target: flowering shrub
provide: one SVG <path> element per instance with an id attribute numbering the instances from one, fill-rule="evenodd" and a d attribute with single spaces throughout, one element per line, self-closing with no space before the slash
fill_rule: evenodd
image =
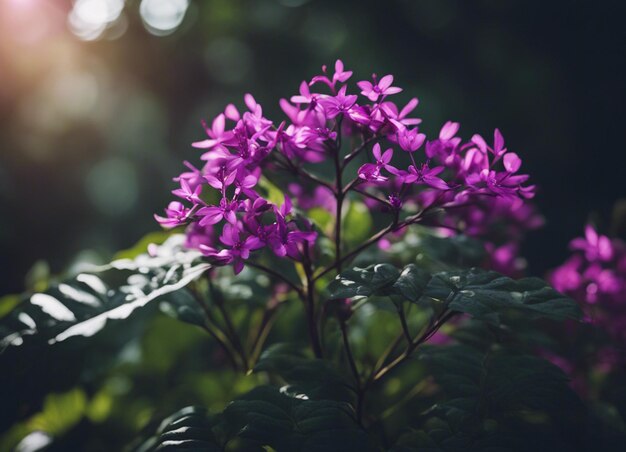
<path id="1" fill-rule="evenodd" d="M 418 104 L 416 97 L 400 109 L 389 97 L 403 90 L 392 85 L 393 75 L 356 82 L 361 94 L 348 94 L 348 81 L 352 76 L 352 71 L 345 71 L 341 60 L 337 60 L 332 76 L 323 66 L 323 74 L 302 82 L 298 95 L 280 101 L 280 105 L 289 120 L 277 124 L 264 117 L 262 108 L 249 93 L 244 98 L 248 110 L 242 114 L 231 103 L 205 129 L 208 138 L 192 145 L 205 151 L 200 158 L 206 163 L 199 169 L 186 162 L 189 169 L 175 179 L 181 186 L 172 193 L 181 200 L 170 202 L 165 217 L 155 216 L 160 224 L 168 228 L 190 224 L 187 232 L 189 243 L 194 244 L 216 265 L 232 264 L 236 274 L 240 272 L 252 253 L 262 248 L 270 248 L 275 255 L 302 262 L 318 236 L 310 221 L 296 222 L 293 207 L 303 209 L 312 204 L 308 197 L 314 196 L 313 204 L 323 205 L 325 197 L 331 198 L 335 219 L 335 269 L 340 270 L 343 262 L 353 255 L 342 256 L 342 209 L 346 198 L 353 194 L 380 206 L 390 216 L 390 224 L 363 245 L 368 245 L 383 238 L 387 234 L 420 222 L 435 209 L 459 209 L 481 203 L 489 210 L 498 209 L 494 215 L 511 210 L 513 219 L 517 212 L 524 215 L 523 200 L 534 197 L 534 185 L 525 185 L 529 176 L 518 173 L 522 163 L 517 154 L 506 150 L 501 132 L 496 129 L 491 147 L 478 133 L 465 143 L 457 134 L 460 124 L 448 121 L 442 128 L 437 138 L 429 140 L 419 129 L 420 119 L 409 117 Z M 262 195 L 261 177 L 281 171 L 296 181 L 313 182 L 315 191 L 324 188 L 323 192 L 307 193 L 299 184 L 290 187 L 296 203 L 287 196 L 280 207 Z M 485 219 L 470 213 L 465 215 L 469 229 L 475 234 L 487 225 Z M 332 160 L 335 181 L 329 182 L 312 171 Z M 360 158 L 366 161 L 357 168 L 349 164 Z M 509 260 L 513 250 L 500 250 Z M 394 152 L 405 154 L 394 159 Z"/>
<path id="2" fill-rule="evenodd" d="M 421 120 L 413 116 L 417 98 L 400 107 L 391 100 L 402 92 L 390 74 L 350 84 L 353 75 L 339 59 L 333 68 L 301 83 L 298 94 L 279 102 L 287 120 L 271 121 L 250 93 L 244 97 L 245 112 L 230 104 L 204 127 L 207 138 L 194 143 L 203 164 L 185 162 L 186 170 L 175 178 L 174 200 L 156 220 L 168 231 L 105 267 L 85 271 L 66 281 L 53 283 L 44 292 L 30 295 L 0 323 L 0 346 L 13 365 L 45 348 L 45 359 L 61 360 L 71 344 L 73 356 L 89 354 L 81 339 L 107 337 L 97 332 L 133 321 L 142 325 L 155 302 L 168 316 L 203 329 L 211 338 L 177 362 L 178 350 L 167 365 L 158 364 L 171 384 L 152 396 L 158 403 L 134 444 L 139 451 L 187 448 L 199 450 L 354 451 L 381 450 L 577 450 L 602 441 L 584 426 L 588 415 L 560 368 L 531 353 L 537 333 L 535 319 L 576 320 L 582 316 L 578 305 L 537 278 L 512 279 L 524 272 L 518 249 L 523 232 L 539 227 L 543 221 L 529 202 L 535 192 L 517 154 L 508 150 L 498 129 L 489 142 L 476 133 L 466 141 L 459 136 L 459 123 L 446 122 L 435 137 L 428 138 L 420 128 Z M 599 264 L 620 258 L 614 245 L 596 235 L 573 245 Z M 615 289 L 599 268 L 592 276 L 598 296 Z M 567 275 L 555 278 L 556 287 L 575 296 L 583 283 L 574 286 Z M 161 421 L 172 400 L 198 401 Z M 180 341 L 179 330 L 155 354 L 160 356 Z M 104 340 L 103 350 L 120 350 L 119 342 Z M 177 380 L 177 366 L 186 367 L 187 377 Z M 30 422 L 15 432 L 33 431 Z M 130 377 L 140 381 L 146 376 L 140 372 Z"/>

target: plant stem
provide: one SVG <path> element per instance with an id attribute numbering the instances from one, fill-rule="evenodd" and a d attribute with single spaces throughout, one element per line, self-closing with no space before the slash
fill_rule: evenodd
<path id="1" fill-rule="evenodd" d="M 261 353 L 262 347 L 275 320 L 278 309 L 280 305 L 276 304 L 275 306 L 269 307 L 264 311 L 262 319 L 251 347 L 250 366 L 254 367 Z"/>
<path id="2" fill-rule="evenodd" d="M 342 182 L 343 167 L 341 161 L 341 130 L 342 118 L 341 116 L 337 122 L 337 139 L 334 151 L 335 181 L 336 212 L 335 231 L 335 267 L 338 275 L 341 271 L 342 264 L 341 257 L 341 238 L 342 216 L 342 211 L 344 196 L 344 192 Z"/>
<path id="3" fill-rule="evenodd" d="M 221 294 L 216 291 L 210 278 L 210 277 L 207 278 L 211 295 L 214 302 L 218 308 L 224 320 L 231 341 L 240 354 L 243 363 L 244 373 L 249 370 L 247 358 L 245 349 L 242 344 L 238 334 L 234 326 L 228 313 L 225 308 Z"/>
<path id="4" fill-rule="evenodd" d="M 343 343 L 351 370 L 355 380 L 355 384 L 358 392 L 360 390 L 361 384 L 360 376 L 352 352 L 349 341 L 347 330 L 347 324 L 344 320 L 340 321 L 340 326 L 342 334 Z"/>
<path id="5" fill-rule="evenodd" d="M 343 164 L 342 168 L 345 168 L 350 162 L 352 160 L 356 157 L 366 148 L 368 144 L 381 138 L 377 136 L 373 136 L 368 139 L 364 140 L 363 142 L 343 159 Z"/>
<path id="6" fill-rule="evenodd" d="M 314 281 L 315 281 L 322 277 L 334 268 L 357 255 L 370 246 L 376 243 L 389 233 L 403 229 L 403 228 L 418 222 L 427 214 L 431 212 L 431 207 L 406 218 L 403 222 L 398 222 L 398 211 L 394 215 L 394 219 L 391 224 L 374 235 L 360 245 L 355 249 L 337 259 L 339 262 L 336 261 L 328 267 L 324 269 L 314 277 Z"/>
<path id="7" fill-rule="evenodd" d="M 340 326 L 342 334 L 343 343 L 346 353 L 351 371 L 355 381 L 355 387 L 357 399 L 356 406 L 356 413 L 357 421 L 360 425 L 362 420 L 365 391 L 362 385 L 360 375 L 350 346 L 347 328 L 347 323 L 341 319 Z"/>
<path id="8" fill-rule="evenodd" d="M 387 207 L 391 208 L 392 206 L 387 200 L 377 197 L 377 196 L 367 192 L 356 188 L 352 188 L 352 192 L 353 191 L 363 196 L 374 200 L 386 206 Z"/>
<path id="9" fill-rule="evenodd" d="M 203 329 L 209 333 L 223 350 L 231 363 L 231 364 L 236 371 L 239 366 L 235 357 L 236 353 L 232 345 L 226 336 L 216 323 L 214 318 L 208 307 L 195 290 L 191 289 L 192 294 L 194 299 L 204 312 L 206 317 L 205 322 L 203 325 Z"/>
<path id="10" fill-rule="evenodd" d="M 304 260 L 303 264 L 306 280 L 306 291 L 303 300 L 305 304 L 307 324 L 311 345 L 316 358 L 323 358 L 323 351 L 320 341 L 316 317 L 315 300 L 315 287 L 313 278 L 308 244 L 304 243 Z"/>
<path id="11" fill-rule="evenodd" d="M 320 278 L 326 274 L 334 268 L 340 267 L 342 263 L 351 258 L 378 241 L 388 233 L 394 229 L 393 225 L 390 225 L 384 229 L 380 231 L 358 247 L 354 250 L 345 255 L 340 257 L 339 262 L 336 262 L 332 265 L 324 269 L 324 270 L 314 277 L 314 281 Z"/>
<path id="12" fill-rule="evenodd" d="M 427 332 L 418 339 L 412 342 L 402 354 L 389 364 L 374 372 L 374 376 L 372 380 L 375 381 L 379 380 L 386 374 L 406 361 L 417 347 L 430 339 L 439 329 L 444 324 L 456 313 L 452 311 L 449 311 L 442 316 L 441 316 Z"/>
<path id="13" fill-rule="evenodd" d="M 403 334 L 408 344 L 412 344 L 413 340 L 409 329 L 405 313 L 402 304 L 401 304 L 397 306 L 397 308 L 402 328 Z"/>
<path id="14" fill-rule="evenodd" d="M 296 176 L 300 176 L 311 181 L 324 186 L 330 190 L 333 191 L 332 185 L 315 175 L 307 171 L 303 168 L 295 165 L 291 160 L 285 159 L 284 160 L 276 158 L 276 161 L 280 164 L 283 169 L 293 172 Z"/>

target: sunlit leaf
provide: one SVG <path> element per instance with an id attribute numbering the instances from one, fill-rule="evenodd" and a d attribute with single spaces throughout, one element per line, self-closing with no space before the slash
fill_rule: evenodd
<path id="1" fill-rule="evenodd" d="M 369 296 L 381 292 L 385 289 L 391 288 L 400 276 L 400 271 L 394 266 L 390 264 L 376 264 L 365 268 L 355 268 L 342 272 L 336 279 L 332 281 L 328 288 L 331 298 L 349 298 L 357 296 Z"/>
<path id="2" fill-rule="evenodd" d="M 108 321 L 124 319 L 130 316 L 134 311 L 163 296 L 178 291 L 207 271 L 211 266 L 199 261 L 197 252 L 184 250 L 182 246 L 183 236 L 173 236 L 150 255 L 141 255 L 134 259 L 118 260 L 96 273 L 82 273 L 67 281 L 50 287 L 47 292 L 33 294 L 0 322 L 0 350 L 13 346 L 20 346 L 31 337 L 53 344 L 75 336 L 92 336 L 102 329 Z M 122 278 L 123 282 L 118 285 L 105 282 Z"/>

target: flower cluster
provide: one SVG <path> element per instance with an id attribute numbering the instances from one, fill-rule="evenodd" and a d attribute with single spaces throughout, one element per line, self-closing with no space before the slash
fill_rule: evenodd
<path id="1" fill-rule="evenodd" d="M 576 238 L 569 244 L 574 253 L 565 263 L 551 272 L 549 276 L 550 281 L 556 289 L 582 303 L 586 309 L 586 314 L 589 321 L 601 327 L 615 339 L 626 343 L 626 244 L 618 239 L 612 239 L 597 232 L 592 226 L 588 225 L 585 229 L 585 237 Z"/>
<path id="2" fill-rule="evenodd" d="M 563 369 L 572 379 L 572 385 L 581 394 L 588 395 L 598 383 L 598 377 L 608 374 L 615 370 L 624 369 L 626 341 L 626 244 L 618 239 L 612 239 L 597 232 L 592 225 L 585 227 L 585 236 L 573 240 L 570 244 L 572 255 L 560 266 L 549 273 L 548 280 L 556 289 L 578 301 L 583 307 L 586 322 L 582 325 L 571 323 L 565 325 L 565 332 L 561 331 L 555 332 L 564 350 L 560 355 L 544 350 L 540 351 L 544 356 Z M 595 346 L 581 350 L 581 344 L 586 344 L 590 338 L 598 342 Z"/>
<path id="3" fill-rule="evenodd" d="M 477 134 L 465 143 L 457 134 L 460 124 L 447 121 L 436 138 L 429 140 L 419 129 L 421 120 L 411 116 L 419 101 L 414 97 L 402 108 L 389 99 L 403 90 L 395 85 L 393 75 L 387 75 L 357 82 L 358 92 L 350 92 L 348 82 L 352 76 L 339 59 L 331 72 L 324 66 L 321 74 L 301 83 L 298 94 L 279 101 L 287 120 L 276 125 L 264 116 L 262 108 L 249 93 L 244 99 L 247 110 L 242 114 L 232 103 L 209 124 L 203 124 L 207 138 L 192 144 L 202 151 L 203 166 L 199 169 L 186 162 L 188 170 L 175 179 L 181 186 L 172 192 L 179 199 L 168 206 L 165 217 L 155 216 L 160 224 L 168 228 L 187 225 L 188 245 L 200 250 L 216 264 L 232 264 L 238 273 L 255 249 L 268 248 L 276 254 L 298 260 L 313 250 L 317 234 L 307 220 L 297 221 L 289 196 L 281 207 L 271 202 L 263 185 L 263 175 L 281 173 L 288 179 L 284 190 L 293 197 L 295 210 L 303 212 L 312 207 L 328 208 L 340 222 L 342 202 L 349 196 L 362 197 L 364 202 L 375 203 L 393 215 L 394 226 L 390 232 L 417 221 L 422 221 L 425 213 L 437 207 L 447 209 L 470 204 L 479 198 L 501 199 L 521 205 L 534 195 L 534 186 L 526 184 L 529 176 L 518 173 L 522 162 L 516 153 L 506 151 L 501 133 L 496 129 L 492 145 Z M 335 171 L 333 183 L 322 177 L 331 162 Z M 413 213 L 410 221 L 401 219 L 403 210 Z M 341 227 L 336 227 L 336 235 L 341 234 Z"/>

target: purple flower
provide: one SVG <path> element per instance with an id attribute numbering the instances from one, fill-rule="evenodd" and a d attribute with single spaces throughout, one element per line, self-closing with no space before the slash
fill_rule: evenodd
<path id="1" fill-rule="evenodd" d="M 328 119 L 332 119 L 341 114 L 347 113 L 355 104 L 357 99 L 357 95 L 346 95 L 346 86 L 343 86 L 336 96 L 327 96 L 319 99 L 319 104 L 323 107 Z"/>
<path id="2" fill-rule="evenodd" d="M 373 155 L 376 161 L 374 164 L 368 163 L 361 166 L 358 171 L 358 177 L 368 182 L 379 181 L 385 181 L 388 179 L 380 173 L 383 168 L 390 172 L 397 171 L 397 169 L 389 164 L 393 156 L 393 149 L 389 148 L 385 152 L 381 154 L 381 148 L 379 143 L 376 143 L 373 147 Z"/>
<path id="3" fill-rule="evenodd" d="M 313 77 L 310 83 L 311 86 L 318 82 L 324 83 L 330 87 L 334 91 L 337 82 L 344 83 L 352 76 L 352 71 L 345 71 L 343 62 L 338 59 L 335 63 L 335 72 L 330 80 L 326 74 L 327 70 L 327 65 L 322 66 L 322 71 L 324 75 L 321 75 Z"/>
<path id="4" fill-rule="evenodd" d="M 234 224 L 237 222 L 236 212 L 240 204 L 235 200 L 229 201 L 225 198 L 221 198 L 219 206 L 209 206 L 201 208 L 197 213 L 200 218 L 199 222 L 200 226 L 216 224 L 224 219 L 229 223 Z"/>
<path id="5" fill-rule="evenodd" d="M 571 241 L 570 246 L 571 250 L 579 250 L 584 252 L 586 257 L 590 261 L 610 261 L 614 255 L 614 250 L 610 239 L 606 236 L 598 234 L 591 224 L 585 227 L 585 238 L 577 238 Z"/>
<path id="6" fill-rule="evenodd" d="M 160 225 L 166 228 L 172 228 L 186 223 L 188 220 L 190 209 L 186 208 L 183 204 L 177 201 L 171 201 L 165 211 L 167 217 L 162 217 L 154 214 L 154 217 Z"/>
<path id="7" fill-rule="evenodd" d="M 448 120 L 441 128 L 438 139 L 428 142 L 425 150 L 426 156 L 431 159 L 436 159 L 447 167 L 451 167 L 458 166 L 461 159 L 459 155 L 459 146 L 461 142 L 461 138 L 455 136 L 459 129 L 459 124 Z"/>
<path id="8" fill-rule="evenodd" d="M 218 251 L 214 248 L 207 246 L 201 246 L 201 251 L 207 256 L 216 259 L 223 264 L 233 264 L 235 274 L 239 274 L 245 265 L 243 261 L 249 258 L 250 252 L 263 247 L 263 243 L 256 237 L 251 235 L 244 239 L 238 226 L 226 223 L 224 226 L 223 231 L 219 239 L 221 242 L 230 248 Z"/>
<path id="9" fill-rule="evenodd" d="M 176 196 L 193 203 L 204 203 L 199 197 L 202 190 L 202 185 L 198 184 L 195 188 L 192 188 L 186 179 L 180 178 L 179 177 L 181 188 L 173 190 L 172 193 Z"/>
<path id="10" fill-rule="evenodd" d="M 180 182 L 181 180 L 185 180 L 192 190 L 195 190 L 197 186 L 202 184 L 204 182 L 204 178 L 203 171 L 197 168 L 187 161 L 183 161 L 185 166 L 190 169 L 190 171 L 181 173 L 178 177 L 174 178 L 174 181 Z"/>
<path id="11" fill-rule="evenodd" d="M 186 231 L 186 238 L 185 247 L 192 249 L 200 249 L 200 245 L 207 246 L 211 246 L 214 242 L 214 225 L 200 226 L 198 222 L 194 222 L 189 225 Z"/>
<path id="12" fill-rule="evenodd" d="M 409 130 L 408 128 L 398 132 L 398 143 L 401 148 L 405 151 L 410 152 L 414 152 L 421 147 L 425 140 L 426 136 L 420 132 L 416 129 Z"/>
<path id="13" fill-rule="evenodd" d="M 407 117 L 417 106 L 419 102 L 417 98 L 412 98 L 405 107 L 403 107 L 398 113 L 398 107 L 392 102 L 387 101 L 380 103 L 380 110 L 390 119 L 392 119 L 403 126 L 419 125 L 423 121 L 418 118 L 409 118 Z"/>
<path id="14" fill-rule="evenodd" d="M 233 184 L 237 176 L 237 171 L 231 171 L 227 173 L 226 167 L 222 167 L 217 175 L 207 174 L 205 177 L 206 182 L 212 187 L 218 190 L 223 191 L 229 186 Z"/>
<path id="15" fill-rule="evenodd" d="M 309 231 L 289 230 L 289 225 L 281 215 L 277 215 L 277 226 L 276 235 L 273 236 L 268 243 L 273 252 L 280 257 L 288 256 L 295 260 L 300 260 L 301 254 L 298 246 L 304 242 L 313 243 L 317 237 L 317 233 L 313 231 Z"/>
<path id="16" fill-rule="evenodd" d="M 408 172 L 402 172 L 401 176 L 403 179 L 404 183 L 410 184 L 414 183 L 427 185 L 436 189 L 445 190 L 449 189 L 448 184 L 441 178 L 437 177 L 445 168 L 441 166 L 430 168 L 428 163 L 423 163 L 419 169 L 415 164 L 408 167 Z"/>
<path id="17" fill-rule="evenodd" d="M 232 134 L 231 132 L 225 130 L 225 118 L 224 114 L 219 114 L 213 121 L 211 128 L 210 129 L 206 123 L 203 123 L 206 133 L 209 137 L 208 139 L 192 143 L 192 146 L 201 149 L 210 149 L 221 146 L 223 142 L 231 138 Z"/>
<path id="18" fill-rule="evenodd" d="M 379 97 L 383 97 L 401 92 L 402 88 L 390 86 L 392 85 L 394 79 L 392 75 L 383 76 L 378 82 L 375 73 L 372 77 L 374 83 L 367 81 L 361 81 L 356 84 L 362 89 L 361 94 L 367 97 L 370 101 L 376 102 Z"/>
<path id="19" fill-rule="evenodd" d="M 304 80 L 300 86 L 299 95 L 293 96 L 290 99 L 291 102 L 297 104 L 313 104 L 313 107 L 319 95 L 316 94 L 311 94 L 309 86 Z"/>
<path id="20" fill-rule="evenodd" d="M 504 145 L 504 140 L 502 135 L 499 129 L 494 129 L 494 147 L 489 147 L 481 136 L 477 134 L 473 135 L 471 141 L 484 153 L 490 152 L 496 157 L 496 161 L 507 151 Z"/>

